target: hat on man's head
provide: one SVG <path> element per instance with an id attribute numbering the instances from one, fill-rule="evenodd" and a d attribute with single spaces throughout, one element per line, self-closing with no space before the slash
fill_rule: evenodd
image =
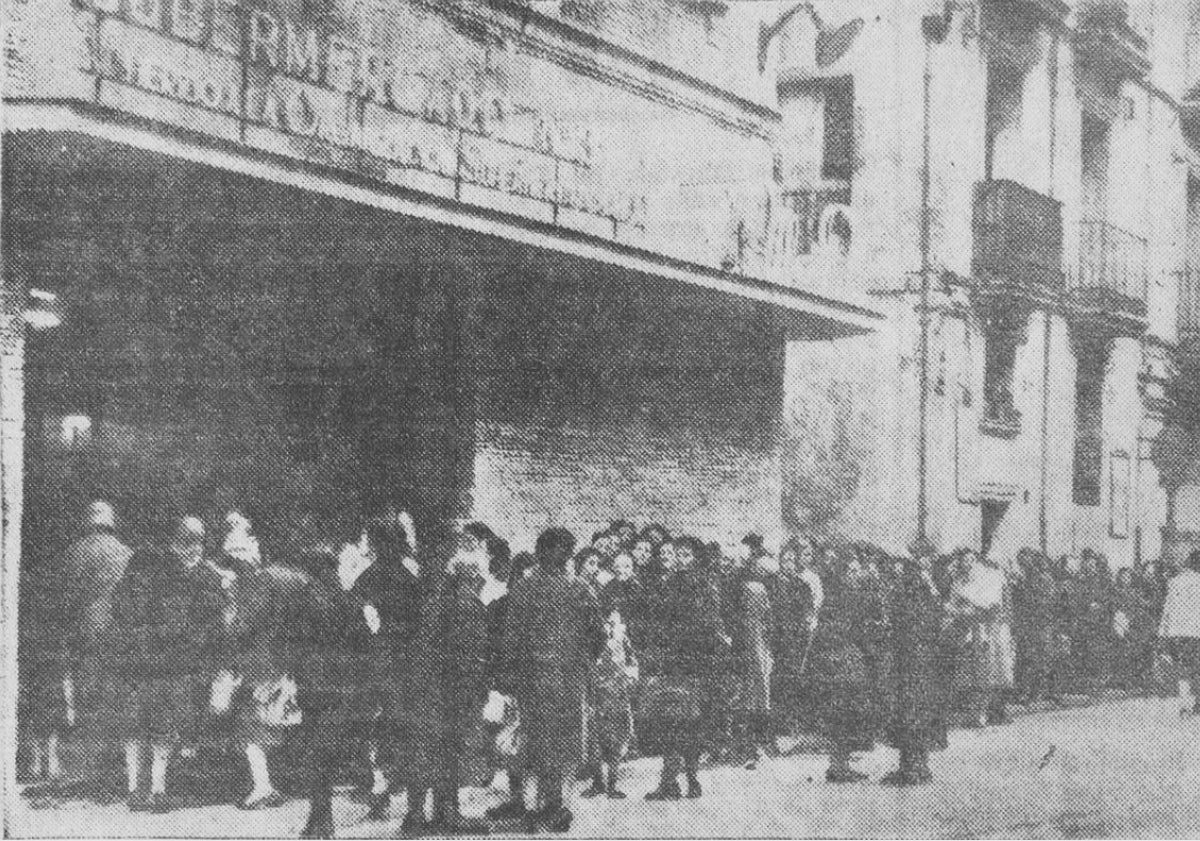
<path id="1" fill-rule="evenodd" d="M 94 500 L 86 507 L 83 519 L 83 526 L 90 528 L 100 528 L 115 529 L 115 512 L 111 504 L 103 500 Z"/>
<path id="2" fill-rule="evenodd" d="M 172 534 L 172 542 L 182 545 L 191 545 L 204 544 L 206 531 L 202 520 L 195 516 L 185 516 L 178 521 Z"/>
<path id="3" fill-rule="evenodd" d="M 540 565 L 544 568 L 556 569 L 565 567 L 567 561 L 574 552 L 576 540 L 573 534 L 565 528 L 559 527 L 551 527 L 542 532 L 537 538 L 535 550 Z"/>
<path id="4" fill-rule="evenodd" d="M 762 535 L 755 533 L 749 533 L 740 541 L 755 552 L 760 552 L 764 551 L 764 539 Z"/>

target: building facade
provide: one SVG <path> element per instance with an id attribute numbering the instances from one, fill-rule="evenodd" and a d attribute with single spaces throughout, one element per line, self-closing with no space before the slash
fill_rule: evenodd
<path id="1" fill-rule="evenodd" d="M 1004 562 L 1026 545 L 1060 556 L 1092 548 L 1118 566 L 1160 556 L 1168 503 L 1154 459 L 1154 441 L 1163 423 L 1164 391 L 1178 340 L 1196 330 L 1196 148 L 1191 105 L 1195 85 L 1196 3 L 982 0 L 975 2 L 816 4 L 798 13 L 782 4 L 763 25 L 763 65 L 779 86 L 784 187 L 801 202 L 847 204 L 854 235 L 838 269 L 847 284 L 869 292 L 889 314 L 888 327 L 862 337 L 789 346 L 787 375 L 795 401 L 787 409 L 794 436 L 814 423 L 849 431 L 841 454 L 825 460 L 855 483 L 823 510 L 811 510 L 801 481 L 785 515 L 898 549 L 922 532 L 940 548 L 983 547 Z"/>
<path id="2" fill-rule="evenodd" d="M 242 504 L 281 528 L 309 507 L 360 510 L 384 499 L 400 501 L 428 524 L 478 517 L 494 523 L 520 547 L 551 522 L 587 531 L 618 515 L 660 520 L 701 532 L 780 529 L 786 343 L 824 340 L 875 329 L 884 319 L 871 297 L 828 274 L 803 272 L 794 213 L 781 203 L 775 146 L 782 117 L 756 63 L 757 33 L 720 3 L 232 2 L 225 0 L 13 0 L 6 53 L 4 149 L 5 368 L 5 537 L 8 556 L 33 564 L 67 531 L 69 514 L 91 495 L 112 498 L 136 533 L 151 534 L 167 513 Z M 28 318 L 45 292 L 63 312 L 59 326 Z"/>

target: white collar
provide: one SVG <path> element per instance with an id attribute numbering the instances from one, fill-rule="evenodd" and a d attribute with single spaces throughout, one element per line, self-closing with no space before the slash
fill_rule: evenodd
<path id="1" fill-rule="evenodd" d="M 486 606 L 503 597 L 508 594 L 508 588 L 505 583 L 489 577 L 485 581 L 479 592 L 478 597 L 482 604 Z"/>

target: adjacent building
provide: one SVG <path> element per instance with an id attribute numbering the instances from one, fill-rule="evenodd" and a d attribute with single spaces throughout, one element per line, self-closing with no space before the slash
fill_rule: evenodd
<path id="1" fill-rule="evenodd" d="M 1194 113 L 1197 4 L 1100 0 L 982 0 L 963 3 L 920 2 L 781 5 L 763 25 L 763 68 L 777 84 L 783 185 L 798 206 L 846 205 L 854 235 L 834 270 L 848 286 L 869 292 L 889 316 L 887 327 L 864 337 L 789 345 L 787 371 L 794 468 L 802 476 L 784 514 L 796 525 L 815 522 L 898 549 L 919 533 L 941 548 L 982 547 L 1004 562 L 1026 545 L 1058 556 L 1092 548 L 1118 566 L 1160 556 L 1168 502 L 1152 455 L 1163 418 L 1165 386 L 1178 340 L 1197 330 L 1197 157 Z M 853 482 L 830 493 L 825 508 L 813 511 L 803 473 L 816 463 Z M 823 430 L 829 451 L 804 460 L 812 430 Z"/>

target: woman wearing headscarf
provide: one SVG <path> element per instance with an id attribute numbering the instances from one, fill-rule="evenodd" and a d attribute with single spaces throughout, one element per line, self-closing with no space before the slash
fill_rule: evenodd
<path id="1" fill-rule="evenodd" d="M 851 768 L 852 753 L 872 750 L 882 730 L 886 708 L 881 699 L 879 635 L 887 630 L 886 615 L 869 578 L 852 549 L 843 549 L 838 554 L 838 565 L 829 583 L 820 623 L 816 626 L 810 654 L 813 691 L 813 716 L 820 732 L 831 742 L 830 761 L 825 780 L 832 783 L 857 782 L 867 776 Z"/>
<path id="2" fill-rule="evenodd" d="M 293 682 L 288 670 L 285 636 L 288 629 L 288 604 L 298 586 L 293 573 L 285 567 L 265 563 L 250 519 L 239 509 L 230 509 L 224 518 L 224 533 L 216 564 L 229 578 L 233 619 L 227 631 L 225 664 L 227 670 L 217 679 L 229 681 L 229 688 L 239 687 L 232 703 L 236 724 L 236 739 L 245 754 L 251 778 L 251 790 L 239 804 L 239 808 L 253 810 L 282 806 L 285 798 L 274 788 L 269 769 L 268 753 L 282 742 L 284 728 L 298 719 Z"/>
<path id="3" fill-rule="evenodd" d="M 367 667 L 363 682 L 367 702 L 374 710 L 376 717 L 368 735 L 368 752 L 372 770 L 368 817 L 383 818 L 390 806 L 390 785 L 382 766 L 385 752 L 391 752 L 393 765 L 403 768 L 414 741 L 414 727 L 411 715 L 421 690 L 412 677 L 412 654 L 420 626 L 423 583 L 423 570 L 416 557 L 411 517 L 388 505 L 367 520 L 359 550 L 371 563 L 353 581 L 349 591 L 359 605 L 366 624 L 366 633 L 360 632 L 353 644 L 367 653 Z"/>
<path id="4" fill-rule="evenodd" d="M 754 768 L 763 750 L 773 754 L 775 748 L 770 726 L 772 674 L 776 665 L 772 645 L 775 638 L 775 616 L 772 605 L 777 600 L 778 580 L 778 563 L 762 547 L 761 538 L 751 546 L 751 558 L 739 582 L 736 607 L 734 643 L 740 692 L 735 700 L 734 739 L 745 753 L 747 768 Z"/>
<path id="5" fill-rule="evenodd" d="M 536 776 L 541 807 L 526 816 L 528 831 L 566 832 L 574 817 L 564 802 L 565 775 L 576 771 L 584 760 L 585 706 L 591 665 L 604 639 L 598 603 L 588 586 L 567 572 L 576 541 L 568 530 L 555 527 L 542 532 L 536 543 L 538 570 L 513 586 L 505 623 L 504 644 L 503 693 L 515 697 L 525 731 L 524 772 Z"/>
<path id="6" fill-rule="evenodd" d="M 774 643 L 775 665 L 772 690 L 772 709 L 776 712 L 780 728 L 786 732 L 795 728 L 801 717 L 801 708 L 806 697 L 804 671 L 813 631 L 824 600 L 824 585 L 813 568 L 814 548 L 810 539 L 801 537 L 789 540 L 780 550 L 780 571 L 773 609 L 775 620 L 775 636 Z"/>
<path id="7" fill-rule="evenodd" d="M 884 784 L 904 786 L 928 783 L 933 779 L 928 763 L 930 751 L 947 748 L 947 694 L 945 690 L 946 672 L 941 642 L 944 614 L 943 603 L 932 575 L 933 551 L 927 543 L 914 545 L 909 558 L 905 560 L 891 597 L 890 614 L 891 647 L 893 652 L 891 681 L 893 704 L 887 730 L 887 742 L 899 750 L 899 767 L 884 777 Z"/>
<path id="8" fill-rule="evenodd" d="M 699 759 L 711 721 L 717 664 L 731 643 L 722 623 L 719 588 L 707 571 L 696 566 L 704 547 L 693 537 L 676 538 L 672 552 L 663 556 L 672 558 L 649 615 L 648 642 L 641 664 L 652 677 L 644 688 L 640 702 L 639 744 L 643 751 L 664 756 L 659 786 L 645 797 L 649 800 L 676 800 L 684 796 L 678 781 L 681 772 L 685 777 L 687 798 L 699 798 L 703 793 L 698 777 Z"/>
<path id="9" fill-rule="evenodd" d="M 421 688 L 420 716 L 415 729 L 417 744 L 416 759 L 410 771 L 409 808 L 400 831 L 404 838 L 437 831 L 478 835 L 487 831 L 485 822 L 464 818 L 458 800 L 459 788 L 482 777 L 488 760 L 482 714 L 493 684 L 493 664 L 499 593 L 492 582 L 487 536 L 465 531 L 456 536 L 447 561 L 429 574 L 418 643 L 415 653 L 413 678 Z M 433 794 L 433 822 L 425 820 L 426 791 Z"/>

